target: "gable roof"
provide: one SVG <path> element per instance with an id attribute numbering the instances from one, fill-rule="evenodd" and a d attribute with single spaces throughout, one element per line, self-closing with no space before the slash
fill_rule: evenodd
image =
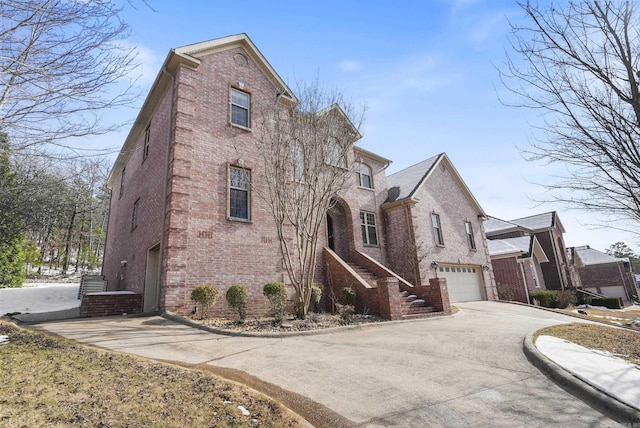
<path id="1" fill-rule="evenodd" d="M 572 248 L 574 255 L 578 257 L 580 261 L 583 266 L 602 264 L 625 262 L 625 259 L 616 258 L 600 251 L 591 248 L 587 245 L 588 246 L 584 246 L 576 247 Z"/>
<path id="2" fill-rule="evenodd" d="M 507 221 L 499 219 L 495 217 L 491 217 L 484 223 L 486 235 L 495 235 L 524 229 L 525 232 L 532 232 L 534 233 L 558 227 L 562 233 L 566 232 L 556 212 L 554 211 Z"/>
<path id="3" fill-rule="evenodd" d="M 139 137 L 144 130 L 165 92 L 171 86 L 176 70 L 182 65 L 196 70 L 200 63 L 200 58 L 210 54 L 240 47 L 251 57 L 278 91 L 282 97 L 291 102 L 297 103 L 297 99 L 284 81 L 276 72 L 251 40 L 246 33 L 243 33 L 171 49 L 169 52 L 132 126 L 107 179 L 107 187 L 112 189 L 115 172 L 123 169 Z"/>
<path id="4" fill-rule="evenodd" d="M 484 228 L 487 235 L 491 234 L 504 233 L 511 231 L 517 230 L 521 227 L 513 223 L 499 219 L 495 217 L 489 216 L 487 220 L 484 223 Z"/>
<path id="5" fill-rule="evenodd" d="M 415 196 L 432 175 L 437 166 L 442 164 L 449 170 L 469 200 L 481 216 L 486 216 L 484 211 L 477 201 L 460 175 L 451 162 L 445 152 L 437 155 L 388 176 L 387 180 L 388 196 L 385 204 L 407 200 L 416 201 Z"/>
<path id="6" fill-rule="evenodd" d="M 491 240 L 487 240 L 490 257 L 498 258 L 506 256 L 513 256 L 520 257 L 522 256 L 531 257 L 535 255 L 540 263 L 549 261 L 547 256 L 539 242 L 534 235 L 520 237 Z"/>

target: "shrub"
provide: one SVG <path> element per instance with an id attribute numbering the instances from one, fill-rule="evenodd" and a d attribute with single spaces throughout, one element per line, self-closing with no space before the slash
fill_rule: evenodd
<path id="1" fill-rule="evenodd" d="M 346 305 L 355 306 L 356 300 L 356 294 L 354 290 L 352 288 L 348 287 L 344 287 L 342 290 L 342 295 L 344 304 Z"/>
<path id="2" fill-rule="evenodd" d="M 313 283 L 311 290 L 311 299 L 310 304 L 313 311 L 318 313 L 321 312 L 320 304 L 323 292 L 322 285 L 317 283 Z"/>
<path id="3" fill-rule="evenodd" d="M 559 307 L 563 309 L 576 304 L 577 300 L 576 296 L 576 292 L 572 290 L 565 290 L 558 292 L 558 295 Z"/>
<path id="4" fill-rule="evenodd" d="M 246 317 L 246 313 L 248 302 L 248 292 L 247 288 L 241 285 L 233 285 L 226 291 L 226 299 L 229 306 L 235 310 L 238 314 L 240 321 L 244 321 Z"/>
<path id="5" fill-rule="evenodd" d="M 538 301 L 540 306 L 551 308 L 559 308 L 559 296 L 557 291 L 553 290 L 538 290 L 530 293 L 530 300 L 533 302 L 534 299 Z"/>
<path id="6" fill-rule="evenodd" d="M 609 297 L 599 298 L 593 297 L 591 300 L 591 306 L 603 306 L 610 309 L 622 309 L 621 299 L 617 297 Z"/>
<path id="7" fill-rule="evenodd" d="M 264 286 L 263 291 L 264 296 L 266 296 L 270 302 L 273 308 L 274 317 L 276 322 L 280 322 L 283 320 L 285 313 L 285 308 L 287 297 L 287 289 L 285 284 L 281 282 L 270 282 Z"/>
<path id="8" fill-rule="evenodd" d="M 496 289 L 497 287 L 498 297 L 501 300 L 508 301 L 512 301 L 514 297 L 513 289 L 511 285 L 507 284 L 497 284 Z"/>
<path id="9" fill-rule="evenodd" d="M 219 290 L 213 286 L 207 285 L 201 285 L 192 290 L 191 296 L 191 300 L 201 305 L 201 317 L 204 317 L 210 306 L 212 306 L 217 301 L 219 294 Z"/>

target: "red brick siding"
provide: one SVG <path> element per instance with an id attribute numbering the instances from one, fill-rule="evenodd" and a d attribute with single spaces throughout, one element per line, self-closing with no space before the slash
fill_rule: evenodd
<path id="1" fill-rule="evenodd" d="M 92 293 L 83 295 L 80 308 L 80 317 L 91 317 L 117 315 L 141 313 L 142 309 L 142 296 L 131 292 L 126 292 L 122 293 Z"/>

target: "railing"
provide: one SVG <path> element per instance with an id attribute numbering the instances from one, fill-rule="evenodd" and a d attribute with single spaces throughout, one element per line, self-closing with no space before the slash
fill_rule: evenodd
<path id="1" fill-rule="evenodd" d="M 82 276 L 78 295 L 78 299 L 81 299 L 85 294 L 98 292 L 102 292 L 106 290 L 107 282 L 102 275 L 84 275 Z"/>

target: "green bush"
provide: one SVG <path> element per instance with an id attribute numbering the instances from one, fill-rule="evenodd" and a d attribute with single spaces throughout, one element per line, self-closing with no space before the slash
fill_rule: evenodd
<path id="1" fill-rule="evenodd" d="M 322 285 L 317 283 L 314 283 L 311 288 L 311 295 L 310 304 L 313 311 L 318 313 L 322 311 L 320 305 L 323 292 Z"/>
<path id="2" fill-rule="evenodd" d="M 287 297 L 287 289 L 285 284 L 281 282 L 270 282 L 265 285 L 263 289 L 263 294 L 267 297 L 271 304 L 273 309 L 274 317 L 276 322 L 280 322 L 283 320 L 285 313 L 285 309 Z"/>
<path id="3" fill-rule="evenodd" d="M 551 308 L 558 308 L 560 304 L 558 291 L 553 290 L 538 290 L 530 293 L 530 300 L 533 304 L 534 300 L 536 300 L 540 306 Z"/>
<path id="4" fill-rule="evenodd" d="M 240 321 L 245 321 L 249 294 L 247 288 L 241 285 L 233 285 L 226 291 L 226 299 L 229 306 L 235 310 L 238 314 Z"/>
<path id="5" fill-rule="evenodd" d="M 607 297 L 601 298 L 593 297 L 590 304 L 593 306 L 602 306 L 606 307 L 610 309 L 622 309 L 621 299 L 617 297 Z"/>
<path id="6" fill-rule="evenodd" d="M 204 317 L 209 308 L 216 302 L 219 296 L 219 290 L 213 286 L 207 285 L 201 285 L 192 290 L 191 296 L 191 300 L 201 305 L 201 317 Z"/>
<path id="7" fill-rule="evenodd" d="M 352 288 L 348 287 L 344 287 L 342 290 L 342 295 L 344 304 L 347 305 L 351 306 L 355 306 L 356 300 L 356 294 L 354 290 Z"/>

